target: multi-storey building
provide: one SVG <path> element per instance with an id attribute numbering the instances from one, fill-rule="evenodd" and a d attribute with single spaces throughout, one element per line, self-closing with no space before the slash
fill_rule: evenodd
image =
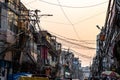
<path id="1" fill-rule="evenodd" d="M 29 10 L 22 4 L 20 0 L 0 0 L 0 77 L 5 78 L 3 79 L 7 80 L 11 78 L 13 80 L 13 74 L 19 73 L 23 72 L 28 73 L 28 72 L 32 74 L 48 74 L 46 71 L 48 67 L 51 69 L 50 75 L 51 75 L 55 77 L 62 77 L 60 76 L 71 78 L 73 65 L 73 60 L 74 56 L 73 53 L 68 51 L 61 54 L 61 47 L 62 47 L 61 43 L 57 42 L 56 37 L 46 31 L 41 31 L 40 27 L 38 22 L 39 22 L 38 14 L 39 10 Z M 61 70 L 64 69 L 62 74 Z"/>
<path id="2" fill-rule="evenodd" d="M 84 75 L 84 79 L 88 79 L 90 74 L 90 67 L 88 66 L 84 67 L 82 67 L 83 75 Z"/>
<path id="3" fill-rule="evenodd" d="M 49 33 L 50 32 L 44 31 L 39 32 L 42 34 L 41 37 L 41 42 L 42 43 L 38 44 L 38 49 L 40 49 L 40 53 L 41 51 L 40 56 L 37 56 L 41 59 L 37 61 L 39 62 L 37 63 L 42 63 L 38 66 L 41 66 L 42 71 L 44 67 L 47 66 L 51 67 L 53 75 L 55 76 L 59 76 L 59 70 L 61 70 L 57 68 L 59 68 L 59 59 L 61 51 L 61 43 L 59 43 L 56 41 L 56 37 Z"/>
<path id="4" fill-rule="evenodd" d="M 60 56 L 61 72 L 61 78 L 72 78 L 72 60 L 74 57 L 73 53 L 68 50 L 70 49 L 63 49 Z"/>
<path id="5" fill-rule="evenodd" d="M 62 79 L 66 78 L 67 80 L 67 78 L 78 79 L 83 79 L 83 76 L 81 66 L 81 61 L 79 61 L 79 58 L 74 57 L 74 53 L 69 49 L 63 49 L 61 53 L 60 58 L 61 72 L 61 77 Z"/>
<path id="6" fill-rule="evenodd" d="M 20 35 L 25 33 L 21 30 L 26 31 L 26 29 L 22 29 L 26 27 L 27 27 L 27 23 L 30 21 L 27 21 L 23 22 L 24 26 L 19 26 L 19 21 L 23 21 L 18 19 L 20 18 L 21 15 L 21 12 L 24 12 L 24 10 L 27 10 L 25 6 L 23 6 L 23 4 L 19 1 L 21 0 L 1 0 L 0 3 L 0 55 L 1 53 L 0 58 L 0 64 L 1 64 L 0 66 L 1 70 L 0 72 L 1 76 L 7 78 L 8 75 L 14 73 L 12 72 L 16 72 L 16 67 L 18 62 L 19 63 L 20 58 L 19 49 L 23 48 L 22 47 L 22 45 L 18 46 L 19 43 L 20 45 L 20 40 L 18 39 L 22 36 Z M 18 56 L 19 54 L 19 57 L 15 57 L 17 53 Z M 13 63 L 16 66 L 12 66 Z M 21 43 L 23 40 L 22 38 Z"/>
<path id="7" fill-rule="evenodd" d="M 81 65 L 81 60 L 80 62 L 79 58 L 73 58 L 72 61 L 72 79 L 81 79 L 82 80 L 83 78 L 83 73 Z"/>
<path id="8" fill-rule="evenodd" d="M 97 42 L 101 45 L 97 45 L 99 49 L 98 48 L 97 54 L 101 55 L 98 57 L 100 58 L 96 60 L 101 61 L 99 66 L 103 66 L 100 68 L 99 67 L 100 73 L 103 71 L 108 70 L 112 70 L 118 72 L 120 74 L 119 70 L 120 64 L 120 57 L 119 48 L 120 44 L 119 46 L 120 38 L 120 30 L 119 32 L 120 28 L 118 27 L 120 27 L 119 23 L 120 19 L 120 0 L 109 0 L 108 8 L 106 18 L 105 24 L 102 31 L 102 28 L 100 34 L 104 33 L 104 39 L 100 41 Z"/>
<path id="9" fill-rule="evenodd" d="M 119 55 L 118 48 L 115 46 L 119 44 L 119 39 L 120 41 L 119 34 L 119 25 L 120 27 L 119 22 L 120 15 L 119 17 L 120 5 L 119 6 L 120 2 L 119 0 L 110 0 L 109 2 L 106 18 L 105 25 L 104 27 L 105 39 L 103 43 L 103 49 L 104 47 L 103 52 L 104 55 L 101 57 L 104 57 L 104 61 L 106 61 L 106 65 L 105 63 L 106 68 L 102 70 L 110 70 L 119 71 L 117 70 L 120 64 L 119 63 L 120 58 L 119 60 Z"/>

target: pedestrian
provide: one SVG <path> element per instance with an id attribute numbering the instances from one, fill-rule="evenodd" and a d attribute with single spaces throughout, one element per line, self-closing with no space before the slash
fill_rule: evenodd
<path id="1" fill-rule="evenodd" d="M 107 76 L 104 76 L 102 80 L 107 80 Z"/>
<path id="2" fill-rule="evenodd" d="M 91 80 L 95 80 L 95 77 L 93 76 L 89 79 Z"/>

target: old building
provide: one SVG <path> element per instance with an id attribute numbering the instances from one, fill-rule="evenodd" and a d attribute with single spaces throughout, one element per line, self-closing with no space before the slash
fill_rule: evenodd
<path id="1" fill-rule="evenodd" d="M 18 0 L 1 0 L 0 3 L 0 47 L 1 45 L 0 50 L 0 54 L 1 52 L 0 59 L 0 65 L 1 63 L 0 67 L 1 69 L 0 73 L 2 77 L 7 78 L 9 74 L 11 74 L 15 72 L 16 72 L 16 67 L 20 60 L 20 54 L 18 53 L 22 52 L 19 50 L 23 48 L 23 46 L 21 45 L 18 46 L 19 43 L 20 45 L 20 35 L 25 33 L 24 32 L 26 31 L 25 27 L 27 27 L 28 21 L 23 22 L 24 26 L 19 26 L 19 21 L 22 21 L 20 20 L 19 19 L 21 15 L 21 12 L 25 12 L 23 11 L 26 10 L 26 6 L 25 8 L 22 3 Z M 13 63 L 16 66 L 12 66 Z M 22 38 L 21 42 L 24 41 Z M 17 56 L 18 54 L 19 56 L 19 57 Z"/>
<path id="2" fill-rule="evenodd" d="M 48 31 L 42 30 L 41 29 L 39 25 L 39 16 L 38 14 L 39 10 L 28 10 L 23 3 L 22 4 L 20 0 L 0 0 L 0 78 L 2 78 L 6 80 L 13 80 L 15 74 L 23 73 L 27 73 L 41 76 L 46 75 L 46 76 L 56 78 L 54 77 L 63 78 L 79 78 L 79 72 L 81 65 L 79 62 L 78 58 L 75 58 L 73 52 L 72 52 L 67 49 L 67 51 L 61 50 L 62 46 L 62 44 L 58 42 L 57 41 L 57 37 L 49 33 Z"/>
<path id="3" fill-rule="evenodd" d="M 120 34 L 120 30 L 119 32 L 120 28 L 118 27 L 120 27 L 119 23 L 120 19 L 120 0 L 109 0 L 109 2 L 107 12 L 105 23 L 104 27 L 102 28 L 100 34 L 98 35 L 102 35 L 104 32 L 104 36 L 99 36 L 99 38 L 97 38 L 97 44 L 98 42 L 97 48 L 96 59 L 95 59 L 98 63 L 99 61 L 98 71 L 100 71 L 99 74 L 103 71 L 110 70 L 117 72 L 120 74 L 119 69 L 120 65 L 120 61 L 119 46 L 120 36 L 119 38 Z M 94 65 L 94 62 L 93 63 Z"/>

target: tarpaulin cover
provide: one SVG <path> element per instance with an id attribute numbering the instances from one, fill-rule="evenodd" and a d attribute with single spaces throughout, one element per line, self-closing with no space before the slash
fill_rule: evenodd
<path id="1" fill-rule="evenodd" d="M 8 80 L 17 80 L 22 76 L 31 76 L 33 74 L 27 73 L 18 73 L 16 74 L 12 74 L 8 76 Z"/>
<path id="2" fill-rule="evenodd" d="M 20 77 L 19 80 L 50 80 L 48 78 L 44 77 Z"/>

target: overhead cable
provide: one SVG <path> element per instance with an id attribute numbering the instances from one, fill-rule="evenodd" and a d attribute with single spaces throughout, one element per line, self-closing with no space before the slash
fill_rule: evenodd
<path id="1" fill-rule="evenodd" d="M 75 23 L 73 24 L 75 25 L 81 23 L 79 22 L 83 22 L 87 20 L 92 19 L 92 18 L 100 15 L 106 12 L 107 11 L 103 11 L 103 12 L 98 13 L 94 15 L 88 17 Z"/>
<path id="2" fill-rule="evenodd" d="M 38 0 L 33 0 L 31 1 L 23 4 L 25 4 L 25 5 L 33 3 L 37 1 Z"/>
<path id="3" fill-rule="evenodd" d="M 71 50 L 77 54 L 78 55 L 85 58 L 90 59 L 91 59 L 91 57 L 80 53 L 75 51 L 76 50 L 70 49 Z"/>
<path id="4" fill-rule="evenodd" d="M 33 9 L 37 9 L 27 4 L 31 4 L 31 3 L 35 2 L 35 0 L 31 1 L 32 2 L 24 3 L 24 5 L 28 5 L 28 6 Z M 36 1 L 37 1 L 37 0 Z"/>
<path id="5" fill-rule="evenodd" d="M 38 0 L 40 1 L 51 5 L 60 6 L 68 8 L 88 8 L 97 6 L 107 3 L 109 1 L 102 2 L 97 4 L 85 6 L 77 6 L 79 7 L 75 6 L 71 6 L 61 5 L 49 2 L 48 2 L 44 0 Z"/>
<path id="6" fill-rule="evenodd" d="M 75 49 L 79 49 L 86 50 L 95 51 L 97 49 L 90 49 L 86 48 L 73 44 L 63 41 L 62 40 L 62 45 L 65 45 L 63 46 Z"/>
<path id="7" fill-rule="evenodd" d="M 64 52 L 64 50 L 66 50 L 72 52 L 72 53 L 77 55 L 83 58 L 90 59 L 91 59 L 91 57 L 87 55 L 80 53 L 72 49 L 68 49 L 62 48 Z"/>
<path id="8" fill-rule="evenodd" d="M 74 25 L 68 17 L 65 12 L 62 6 L 60 6 L 61 10 L 63 13 L 65 17 L 69 22 L 73 28 L 73 29 L 75 33 L 79 40 L 80 38 L 76 30 Z M 57 0 L 59 4 L 60 5 L 61 5 L 59 0 Z M 86 41 L 82 41 L 85 42 L 87 45 L 87 42 Z"/>
<path id="9" fill-rule="evenodd" d="M 73 28 L 74 32 L 75 32 L 77 37 L 79 38 L 77 39 L 80 39 L 78 34 L 75 28 L 75 27 L 71 21 L 66 14 L 62 6 L 60 6 L 61 10 L 63 13 L 65 17 L 69 22 Z M 57 0 L 59 4 L 60 5 L 61 5 L 59 1 L 60 0 Z"/>
<path id="10" fill-rule="evenodd" d="M 95 50 L 96 48 L 91 47 L 82 45 L 77 43 L 72 42 L 58 37 L 57 38 L 68 43 L 79 46 L 87 49 L 91 49 Z"/>
<path id="11" fill-rule="evenodd" d="M 68 40 L 58 37 L 57 38 L 59 39 L 72 44 L 80 46 L 85 48 L 92 49 L 96 49 L 94 48 L 93 48 L 81 45 L 80 44 L 69 41 L 68 41 L 70 38 L 67 38 Z M 8 18 L 7 16 L 1 15 L 2 16 Z M 64 38 L 66 38 L 65 36 Z M 74 40 L 75 39 L 73 39 L 73 40 Z M 72 39 L 71 39 L 71 40 L 72 40 Z"/>
<path id="12" fill-rule="evenodd" d="M 71 24 L 60 22 L 51 21 L 47 20 L 41 20 L 41 21 L 53 23 L 66 25 L 71 25 Z"/>
<path id="13" fill-rule="evenodd" d="M 80 20 L 72 24 L 75 25 L 76 25 L 82 22 L 86 21 L 90 19 L 94 19 L 93 18 L 98 16 L 106 12 L 104 11 L 99 13 L 98 13 L 88 17 Z M 60 22 L 50 21 L 46 20 L 42 20 L 42 21 L 47 22 L 59 24 L 67 25 L 71 25 L 71 24 Z"/>
<path id="14" fill-rule="evenodd" d="M 56 35 L 57 35 L 57 38 L 59 36 L 68 40 L 79 42 L 84 42 L 87 43 L 85 41 L 96 41 L 94 40 L 79 40 L 70 38 L 63 36 L 60 35 L 52 32 L 50 30 L 49 32 Z M 97 43 L 93 43 L 87 42 L 88 45 L 89 44 L 95 44 Z"/>

